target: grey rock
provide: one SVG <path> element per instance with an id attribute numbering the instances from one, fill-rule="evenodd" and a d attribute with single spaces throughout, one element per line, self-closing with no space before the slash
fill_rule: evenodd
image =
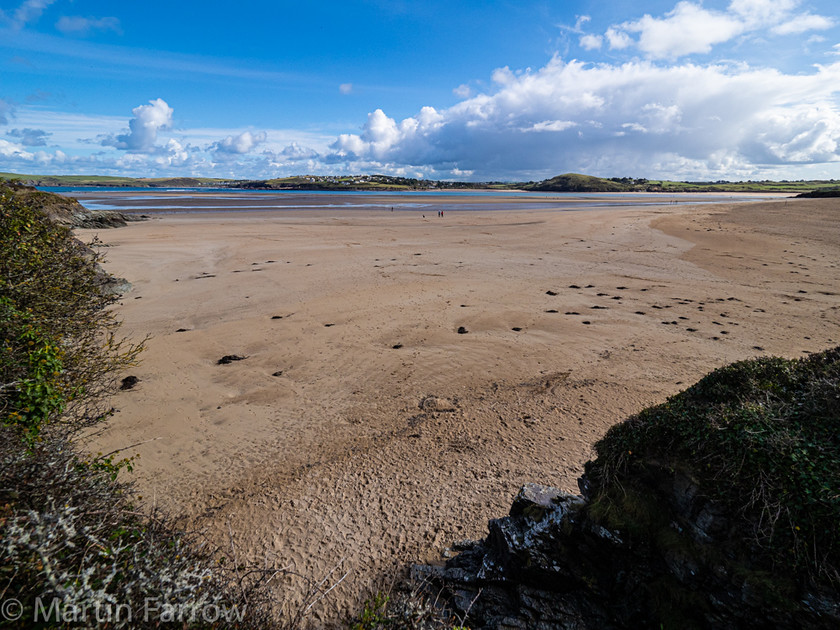
<path id="1" fill-rule="evenodd" d="M 448 399 L 435 396 L 426 396 L 420 401 L 419 406 L 422 410 L 429 412 L 452 412 L 456 410 L 456 405 Z"/>
<path id="2" fill-rule="evenodd" d="M 758 583 L 743 577 L 721 550 L 727 530 L 727 518 L 688 476 L 664 472 L 651 480 L 651 488 L 668 517 L 663 530 L 649 536 L 611 531 L 589 513 L 590 500 L 598 491 L 585 476 L 579 482 L 584 497 L 539 484 L 525 484 L 513 500 L 509 516 L 489 521 L 486 539 L 459 547 L 464 550 L 441 566 L 415 565 L 411 571 L 412 578 L 427 585 L 430 595 L 444 598 L 454 613 L 470 627 L 497 630 L 512 628 L 577 630 L 609 630 L 660 627 L 663 607 L 676 606 L 677 613 L 690 617 L 685 623 L 701 628 L 746 629 L 773 628 L 840 628 L 840 595 L 835 591 L 804 586 L 796 609 L 775 605 Z"/>

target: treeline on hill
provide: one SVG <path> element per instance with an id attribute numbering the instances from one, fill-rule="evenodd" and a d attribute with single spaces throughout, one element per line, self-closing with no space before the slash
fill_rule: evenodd
<path id="1" fill-rule="evenodd" d="M 655 180 L 643 178 L 623 177 L 602 178 L 573 173 L 567 173 L 543 181 L 520 185 L 523 190 L 550 192 L 615 192 L 682 193 L 718 192 L 749 193 L 788 193 L 793 194 L 821 190 L 840 190 L 840 182 L 835 180 L 787 181 L 745 181 L 733 182 L 720 180 L 715 182 Z"/>
<path id="2" fill-rule="evenodd" d="M 756 193 L 760 192 L 789 194 L 819 192 L 818 196 L 837 196 L 840 192 L 840 180 L 758 181 L 681 181 L 661 180 L 633 177 L 618 177 L 604 178 L 574 173 L 568 173 L 537 182 L 506 182 L 498 181 L 476 182 L 435 180 L 381 175 L 306 175 L 260 180 L 253 180 L 180 177 L 170 178 L 140 178 L 93 176 L 47 176 L 0 173 L 0 180 L 17 178 L 32 185 L 45 186 L 180 188 L 220 187 L 224 188 L 266 190 L 335 191 L 429 191 L 451 189 L 521 190 L 539 192 L 616 192 L 681 193 L 720 192 Z"/>
<path id="3" fill-rule="evenodd" d="M 248 572 L 219 550 L 202 543 L 200 537 L 177 533 L 159 513 L 143 514 L 132 502 L 131 487 L 116 480 L 119 469 L 131 467 L 130 459 L 117 460 L 117 453 L 89 457 L 77 445 L 81 434 L 113 412 L 107 405 L 119 372 L 136 361 L 142 347 L 120 337 L 112 306 L 119 296 L 107 292 L 106 276 L 99 266 L 99 253 L 76 239 L 69 228 L 57 224 L 8 187 L 0 186 L 0 451 L 0 599 L 3 605 L 0 627 L 39 627 L 100 626 L 133 628 L 166 626 L 191 627 L 267 627 L 265 592 L 257 587 L 266 580 L 266 571 Z"/>
<path id="4" fill-rule="evenodd" d="M 380 175 L 320 176 L 299 176 L 261 180 L 238 181 L 232 186 L 236 188 L 265 190 L 336 191 L 379 191 L 383 192 L 416 191 L 431 191 L 445 189 L 517 189 L 520 184 L 499 182 L 471 182 L 443 181 Z"/>
<path id="5" fill-rule="evenodd" d="M 22 182 L 32 186 L 51 187 L 129 187 L 152 188 L 187 188 L 211 186 L 222 186 L 230 182 L 230 180 L 214 178 L 178 177 L 164 178 L 136 178 L 120 176 L 80 175 L 40 175 L 5 173 L 0 173 L 0 181 L 13 182 Z"/>

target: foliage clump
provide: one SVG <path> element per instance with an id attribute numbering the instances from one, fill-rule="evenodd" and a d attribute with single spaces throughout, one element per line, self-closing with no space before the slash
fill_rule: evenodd
<path id="1" fill-rule="evenodd" d="M 633 496 L 634 480 L 654 477 L 664 470 L 681 471 L 697 481 L 701 492 L 717 503 L 732 521 L 731 539 L 749 553 L 752 561 L 809 579 L 824 578 L 836 584 L 840 579 L 840 362 L 840 347 L 802 359 L 762 358 L 738 362 L 715 371 L 685 391 L 613 427 L 595 446 L 598 458 L 587 466 L 587 474 L 597 491 L 592 503 L 603 513 L 616 495 Z M 618 486 L 622 492 L 610 492 Z"/>
<path id="2" fill-rule="evenodd" d="M 349 626 L 351 630 L 470 630 L 464 625 L 464 620 L 458 618 L 447 609 L 443 602 L 431 596 L 427 591 L 429 584 L 418 582 L 411 578 L 405 578 L 398 584 L 398 588 L 388 593 L 378 592 L 365 601 L 363 609 L 359 615 L 351 621 Z"/>
<path id="3" fill-rule="evenodd" d="M 103 290 L 107 277 L 99 266 L 100 254 L 74 238 L 70 230 L 51 221 L 44 212 L 33 207 L 6 187 L 0 187 L 0 410 L 4 424 L 18 426 L 26 440 L 34 441 L 45 426 L 59 422 L 68 432 L 74 432 L 102 418 L 108 410 L 105 404 L 108 395 L 113 392 L 117 373 L 133 363 L 143 344 L 132 344 L 118 337 L 119 323 L 109 307 L 120 297 Z"/>
<path id="4" fill-rule="evenodd" d="M 176 532 L 159 513 L 142 514 L 132 506 L 130 487 L 117 481 L 117 471 L 131 461 L 114 462 L 114 453 L 91 459 L 80 455 L 75 442 L 82 430 L 109 415 L 108 398 L 122 369 L 134 363 L 142 347 L 118 337 L 119 324 L 110 308 L 119 297 L 108 292 L 98 253 L 76 240 L 69 229 L 51 221 L 45 212 L 8 187 L 0 186 L 0 597 L 5 602 L 0 627 L 268 627 L 271 610 L 266 589 L 259 588 L 276 573 L 270 569 L 243 568 L 234 555 L 205 544 L 200 537 Z"/>

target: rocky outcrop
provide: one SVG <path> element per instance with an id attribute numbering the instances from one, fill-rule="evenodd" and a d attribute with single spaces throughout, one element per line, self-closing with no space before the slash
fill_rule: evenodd
<path id="1" fill-rule="evenodd" d="M 460 544 L 461 553 L 441 567 L 420 565 L 412 568 L 413 579 L 429 585 L 429 590 L 445 598 L 450 608 L 473 628 L 511 629 L 515 628 L 593 630 L 641 628 L 840 628 L 840 597 L 836 591 L 802 588 L 787 581 L 785 574 L 766 573 L 720 545 L 728 529 L 727 517 L 703 496 L 689 478 L 681 475 L 668 475 L 654 491 L 668 513 L 664 529 L 651 541 L 629 532 L 608 529 L 596 518 L 586 477 L 581 480 L 581 496 L 535 484 L 525 485 L 514 500 L 508 516 L 490 521 L 485 540 Z"/>
<path id="2" fill-rule="evenodd" d="M 3 187 L 35 209 L 42 210 L 56 223 L 73 228 L 85 228 L 102 229 L 126 226 L 127 222 L 141 220 L 142 218 L 124 214 L 116 211 L 93 211 L 87 209 L 74 199 L 51 193 L 38 191 L 35 187 L 14 183 L 4 183 Z"/>
<path id="3" fill-rule="evenodd" d="M 631 628 L 840 628 L 840 494 L 840 347 L 794 360 L 766 356 L 721 367 L 682 392 L 612 427 L 594 447 L 598 457 L 586 464 L 578 496 L 530 483 L 521 489 L 506 517 L 490 521 L 486 539 L 457 547 L 463 552 L 442 567 L 414 566 L 414 577 L 444 596 L 452 610 L 474 628 L 618 629 Z"/>
<path id="4" fill-rule="evenodd" d="M 29 195 L 29 202 L 36 207 L 43 208 L 54 222 L 73 228 L 92 229 L 105 229 L 125 226 L 130 221 L 141 220 L 116 211 L 98 211 L 85 209 L 77 200 L 48 193 L 35 192 Z"/>

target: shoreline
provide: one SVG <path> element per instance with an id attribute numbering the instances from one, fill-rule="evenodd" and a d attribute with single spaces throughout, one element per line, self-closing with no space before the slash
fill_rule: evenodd
<path id="1" fill-rule="evenodd" d="M 73 196 L 91 211 L 118 211 L 131 214 L 163 215 L 185 213 L 293 212 L 297 210 L 339 212 L 378 211 L 416 212 L 420 214 L 441 210 L 445 212 L 567 210 L 638 207 L 665 205 L 749 202 L 787 198 L 773 195 L 731 194 L 689 194 L 679 197 L 671 195 L 666 199 L 647 193 L 536 193 L 526 192 L 499 194 L 495 191 L 452 191 L 360 194 L 352 192 L 335 192 L 301 193 L 294 191 L 233 191 L 221 193 L 194 191 L 87 192 Z"/>
<path id="2" fill-rule="evenodd" d="M 436 560 L 458 539 L 482 537 L 488 519 L 503 515 L 518 487 L 531 480 L 572 491 L 593 444 L 610 425 L 676 392 L 720 364 L 763 354 L 798 356 L 830 346 L 840 322 L 834 294 L 840 234 L 832 200 L 785 200 L 756 204 L 666 205 L 569 213 L 555 211 L 461 212 L 420 222 L 411 214 L 370 211 L 170 215 L 99 234 L 109 244 L 107 269 L 135 284 L 120 306 L 125 331 L 133 336 L 154 335 L 136 373 L 140 386 L 115 397 L 118 413 L 90 448 L 104 452 L 144 440 L 134 476 L 141 494 L 224 542 L 231 526 L 242 552 L 256 559 L 266 554 L 301 574 L 320 579 L 339 563 L 352 573 L 314 615 L 315 623 L 332 623 L 356 607 L 371 582 L 408 562 Z M 282 585 L 292 606 L 304 585 L 291 579 Z M 214 362 L 228 353 L 247 359 L 220 367 Z"/>

